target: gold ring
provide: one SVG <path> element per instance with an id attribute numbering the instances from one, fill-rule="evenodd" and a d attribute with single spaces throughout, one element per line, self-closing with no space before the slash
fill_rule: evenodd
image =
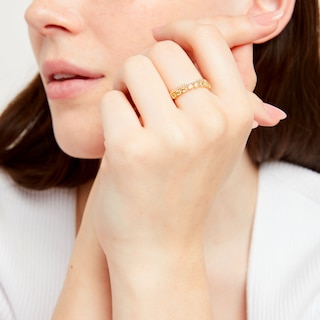
<path id="1" fill-rule="evenodd" d="M 177 88 L 170 92 L 170 95 L 173 100 L 177 99 L 180 96 L 188 91 L 200 88 L 205 88 L 210 90 L 212 87 L 210 83 L 205 79 L 199 79 L 197 80 L 185 83 L 177 87 Z"/>

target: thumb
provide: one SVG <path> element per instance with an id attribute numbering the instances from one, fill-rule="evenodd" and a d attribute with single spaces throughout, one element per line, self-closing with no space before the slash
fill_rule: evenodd
<path id="1" fill-rule="evenodd" d="M 243 45 L 232 48 L 232 52 L 237 65 L 244 84 L 248 91 L 253 92 L 254 88 L 255 88 L 257 79 L 253 63 L 253 48 L 252 44 L 247 44 L 249 45 Z"/>

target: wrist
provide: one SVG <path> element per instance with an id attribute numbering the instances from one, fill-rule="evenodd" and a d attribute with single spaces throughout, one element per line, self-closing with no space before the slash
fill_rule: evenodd
<path id="1" fill-rule="evenodd" d="M 169 274 L 184 267 L 188 269 L 196 268 L 200 268 L 204 266 L 204 258 L 203 245 L 202 241 L 195 241 L 185 244 L 170 243 L 166 245 L 144 241 L 140 244 L 135 243 L 128 241 L 129 243 L 113 246 L 109 246 L 105 250 L 110 270 L 120 275 L 123 273 L 126 276 L 131 273 L 133 278 L 138 277 L 146 270 L 154 274 L 166 272 Z"/>
<path id="2" fill-rule="evenodd" d="M 188 254 L 188 256 L 181 255 L 176 259 L 167 258 L 161 261 L 146 260 L 123 267 L 114 265 L 110 267 L 110 274 L 113 302 L 113 308 L 116 319 L 125 319 L 163 319 L 167 318 L 182 319 L 193 319 L 197 317 L 200 319 L 210 319 L 198 315 L 203 314 L 210 314 L 211 306 L 210 308 L 209 289 L 204 264 L 204 260 L 203 255 Z"/>

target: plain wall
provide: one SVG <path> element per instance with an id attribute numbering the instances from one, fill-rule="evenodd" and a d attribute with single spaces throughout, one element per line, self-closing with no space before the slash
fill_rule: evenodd
<path id="1" fill-rule="evenodd" d="M 0 113 L 10 100 L 30 81 L 37 72 L 37 68 L 29 41 L 26 23 L 24 19 L 24 11 L 31 2 L 33 0 L 12 0 L 8 1 L 0 0 L 0 57 Z"/>

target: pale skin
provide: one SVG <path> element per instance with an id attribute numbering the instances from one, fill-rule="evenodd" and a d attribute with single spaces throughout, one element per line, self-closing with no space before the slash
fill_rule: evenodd
<path id="1" fill-rule="evenodd" d="M 252 43 L 265 41 L 277 35 L 290 19 L 295 1 L 173 0 L 69 1 L 67 6 L 63 1 L 34 0 L 26 14 L 32 45 L 46 89 L 46 76 L 42 71 L 43 63 L 53 59 L 63 59 L 102 76 L 95 87 L 70 98 L 49 100 L 57 140 L 62 149 L 73 156 L 89 158 L 101 157 L 101 168 L 92 189 L 90 185 L 79 188 L 78 219 L 84 213 L 65 283 L 53 319 L 140 319 L 246 319 L 245 289 L 247 265 L 257 192 L 258 170 L 251 163 L 245 151 L 245 145 L 252 128 L 257 125 L 274 126 L 284 117 L 281 111 L 266 105 L 252 93 L 255 85 L 255 76 L 252 64 Z M 172 102 L 168 92 L 182 83 L 203 77 L 213 84 L 212 90 L 202 89 L 192 90 Z M 132 104 L 141 113 L 138 119 Z M 132 99 L 128 100 L 128 91 Z"/>

